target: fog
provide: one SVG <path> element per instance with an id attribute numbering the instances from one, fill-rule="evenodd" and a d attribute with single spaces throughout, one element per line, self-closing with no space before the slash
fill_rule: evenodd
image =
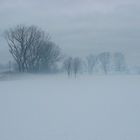
<path id="1" fill-rule="evenodd" d="M 39 0 L 41 1 L 33 0 L 0 0 L 0 20 L 1 18 L 0 31 L 3 35 L 3 31 L 18 24 L 32 25 L 36 25 L 47 31 L 55 42 L 61 47 L 63 52 L 69 55 L 84 56 L 92 52 L 97 53 L 103 51 L 119 51 L 125 53 L 127 58 L 128 62 L 133 65 L 140 65 L 139 61 L 140 57 L 139 50 L 140 39 L 139 41 L 140 33 L 140 15 L 139 17 L 140 9 L 140 2 L 137 0 L 81 0 Z M 1 34 L 0 49 L 0 62 L 6 62 L 11 58 L 8 52 L 8 48 L 2 35 Z"/>
<path id="2" fill-rule="evenodd" d="M 140 60 L 140 1 L 138 0 L 0 0 L 0 140 L 92 140 L 140 140 L 140 101 L 139 103 L 140 95 Z"/>

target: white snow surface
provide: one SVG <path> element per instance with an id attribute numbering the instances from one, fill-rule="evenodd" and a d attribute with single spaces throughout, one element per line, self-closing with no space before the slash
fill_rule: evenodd
<path id="1" fill-rule="evenodd" d="M 0 81 L 0 140 L 140 140 L 140 76 L 85 76 L 76 78 L 69 78 L 65 76 L 61 76 L 55 75 L 56 76 L 41 75 L 35 76 L 27 76 L 10 80 Z"/>

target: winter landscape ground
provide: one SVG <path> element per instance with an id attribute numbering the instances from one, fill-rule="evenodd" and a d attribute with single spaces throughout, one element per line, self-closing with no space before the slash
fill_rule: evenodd
<path id="1" fill-rule="evenodd" d="M 38 75 L 36 76 L 30 75 L 24 77 L 20 76 L 14 78 L 0 81 L 0 140 L 139 140 L 140 138 L 140 76 L 85 76 L 77 77 L 77 79 L 64 76 L 52 75 L 54 76 L 42 75 Z"/>

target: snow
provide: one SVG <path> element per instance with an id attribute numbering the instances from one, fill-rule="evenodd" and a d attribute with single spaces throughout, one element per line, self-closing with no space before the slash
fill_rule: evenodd
<path id="1" fill-rule="evenodd" d="M 44 75 L 30 76 L 26 76 L 9 80 L 0 81 L 0 140 L 139 140 L 140 138 L 140 76 L 85 76 L 87 77 L 81 76 L 76 79 L 74 78 L 69 78 L 65 76 L 57 76 L 59 75 L 52 76 Z"/>

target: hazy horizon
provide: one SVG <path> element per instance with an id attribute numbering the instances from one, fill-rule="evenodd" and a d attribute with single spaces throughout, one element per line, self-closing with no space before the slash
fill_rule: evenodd
<path id="1" fill-rule="evenodd" d="M 129 63 L 140 66 L 139 60 L 140 56 L 139 52 L 140 50 L 139 46 L 140 42 L 140 15 L 139 17 L 140 9 L 140 1 L 136 0 L 117 0 L 119 1 L 111 0 L 58 0 L 39 0 L 41 1 L 33 0 L 0 0 L 0 17 L 1 21 L 0 28 L 0 63 L 9 61 L 11 58 L 5 41 L 4 40 L 2 35 L 3 31 L 18 24 L 32 25 L 36 25 L 47 31 L 51 36 L 53 41 L 57 43 L 65 54 L 71 55 L 84 56 L 91 53 L 97 53 L 105 51 L 116 51 L 123 52 L 126 56 L 129 62 Z"/>

